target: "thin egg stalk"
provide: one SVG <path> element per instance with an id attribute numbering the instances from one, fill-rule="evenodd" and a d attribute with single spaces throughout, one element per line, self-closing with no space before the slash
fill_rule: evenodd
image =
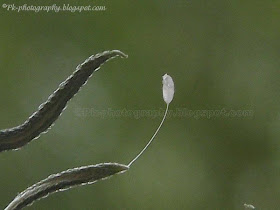
<path id="1" fill-rule="evenodd" d="M 163 94 L 163 98 L 166 104 L 167 104 L 165 112 L 162 120 L 160 124 L 155 132 L 149 141 L 146 145 L 140 152 L 128 165 L 129 168 L 145 151 L 150 145 L 157 134 L 166 118 L 169 107 L 170 102 L 173 100 L 175 90 L 174 85 L 174 83 L 172 77 L 167 74 L 166 74 L 161 78 L 163 79 L 162 82 L 163 86 L 162 88 Z"/>

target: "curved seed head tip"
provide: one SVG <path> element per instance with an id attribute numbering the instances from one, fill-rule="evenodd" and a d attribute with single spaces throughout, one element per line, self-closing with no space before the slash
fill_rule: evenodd
<path id="1" fill-rule="evenodd" d="M 115 173 L 124 172 L 128 170 L 129 168 L 129 166 L 123 164 L 115 163 L 101 163 L 103 164 L 98 164 L 97 166 L 104 169 L 108 169 L 113 172 Z"/>
<path id="2" fill-rule="evenodd" d="M 163 77 L 163 82 L 162 80 L 163 86 L 163 97 L 164 101 L 168 104 L 173 100 L 174 92 L 174 83 L 172 77 L 167 74 L 166 73 Z"/>
<path id="3" fill-rule="evenodd" d="M 119 56 L 123 58 L 128 58 L 128 55 L 118 50 L 111 50 L 111 53 L 115 53 L 114 54 Z"/>

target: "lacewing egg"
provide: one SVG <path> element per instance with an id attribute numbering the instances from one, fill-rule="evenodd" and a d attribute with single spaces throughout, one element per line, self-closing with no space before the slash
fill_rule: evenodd
<path id="1" fill-rule="evenodd" d="M 174 92 L 174 83 L 172 77 L 167 74 L 166 73 L 163 77 L 162 84 L 163 82 L 163 97 L 164 101 L 168 104 L 173 100 Z"/>

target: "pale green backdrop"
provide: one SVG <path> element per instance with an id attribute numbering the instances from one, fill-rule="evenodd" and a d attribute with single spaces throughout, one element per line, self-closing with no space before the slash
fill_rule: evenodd
<path id="1" fill-rule="evenodd" d="M 21 123 L 36 110 L 39 105 L 74 71 L 75 67 L 90 55 L 110 49 L 118 49 L 128 54 L 129 59 L 115 59 L 105 64 L 70 102 L 67 108 L 51 130 L 19 151 L 0 153 L 0 209 L 4 208 L 20 191 L 53 173 L 84 165 L 105 162 L 128 163 L 148 141 L 160 122 L 164 104 L 161 91 L 161 76 L 167 72 L 173 77 L 176 88 L 175 96 L 170 108 L 174 115 L 170 116 L 150 148 L 128 172 L 96 184 L 72 189 L 62 193 L 57 193 L 37 202 L 27 209 L 53 210 L 64 209 L 217 209 L 244 209 L 243 203 L 251 203 L 259 209 L 279 209 L 280 177 L 280 41 L 280 2 L 275 0 L 263 1 L 244 0 L 234 1 L 179 0 L 127 1 L 100 0 L 92 1 L 0 1 L 0 129 L 12 127 Z M 21 5 L 58 5 L 69 4 L 73 6 L 90 5 L 105 5 L 108 10 L 100 12 L 57 12 L 8 11 L 2 7 L 3 3 Z M 154 110 L 152 115 L 126 116 L 118 113 L 121 109 L 136 113 L 140 110 Z M 233 115 L 238 111 L 248 111 L 249 115 Z M 204 115 L 216 111 L 214 115 Z"/>

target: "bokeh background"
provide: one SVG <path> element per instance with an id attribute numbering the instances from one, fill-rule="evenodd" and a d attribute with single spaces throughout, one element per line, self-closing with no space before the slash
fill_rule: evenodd
<path id="1" fill-rule="evenodd" d="M 0 16 L 1 33 L 0 38 L 0 128 L 9 128 L 20 124 L 30 116 L 37 108 L 74 70 L 76 66 L 92 54 L 112 49 L 118 49 L 128 54 L 128 59 L 115 59 L 105 64 L 70 102 L 67 108 L 49 132 L 18 151 L 0 153 L 0 209 L 4 208 L 19 192 L 51 174 L 75 167 L 104 162 L 128 163 L 144 146 L 159 124 L 165 105 L 162 99 L 161 76 L 166 73 L 172 75 L 176 88 L 174 100 L 170 105 L 170 115 L 152 145 L 127 173 L 115 176 L 108 180 L 58 193 L 41 200 L 27 209 L 220 209 L 244 209 L 243 204 L 249 203 L 260 209 L 280 209 L 280 79 L 279 75 L 280 31 L 280 1 L 221 1 L 182 0 L 122 1 L 105 0 L 89 1 L 1 1 Z M 2 7 L 2 3 L 20 5 L 58 5 L 68 4 L 72 6 L 93 5 L 105 5 L 108 10 L 97 12 L 22 12 L 8 11 Z M 132 117 L 117 113 L 122 109 L 136 114 Z M 154 113 L 138 115 L 140 110 Z M 213 115 L 206 115 L 214 110 L 219 110 Z"/>

